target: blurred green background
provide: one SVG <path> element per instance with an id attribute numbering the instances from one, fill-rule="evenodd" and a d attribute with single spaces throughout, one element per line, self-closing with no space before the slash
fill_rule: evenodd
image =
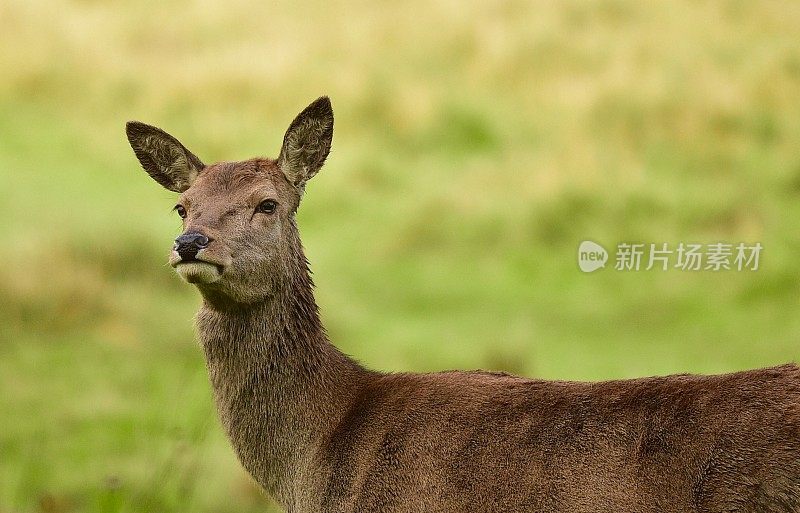
<path id="1" fill-rule="evenodd" d="M 191 331 L 199 296 L 166 266 L 166 255 L 181 223 L 170 210 L 176 199 L 142 172 L 124 137 L 123 122 L 134 118 L 166 128 L 206 162 L 277 154 L 283 132 L 294 115 L 319 94 L 331 95 L 336 113 L 334 148 L 325 168 L 310 184 L 298 218 L 327 327 L 335 344 L 370 367 L 385 370 L 495 369 L 548 378 L 591 380 L 684 372 L 722 372 L 786 362 L 800 357 L 800 4 L 794 1 L 428 2 L 224 2 L 6 0 L 0 4 L 0 498 L 0 513 L 59 512 L 256 512 L 273 508 L 241 470 L 215 418 L 202 358 Z M 588 238 L 612 248 L 619 242 L 761 242 L 764 248 L 758 272 L 602 271 L 586 275 L 576 268 L 577 245 Z"/>

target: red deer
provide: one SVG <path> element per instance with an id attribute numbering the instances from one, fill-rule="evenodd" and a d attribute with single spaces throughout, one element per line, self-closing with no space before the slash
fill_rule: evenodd
<path id="1" fill-rule="evenodd" d="M 176 209 L 185 230 L 175 241 L 169 262 L 184 280 L 197 286 L 203 300 L 196 323 L 220 420 L 243 466 L 267 493 L 292 513 L 309 512 L 528 512 L 557 513 L 604 512 L 800 512 L 800 370 L 795 364 L 715 376 L 681 375 L 591 383 L 529 379 L 498 372 L 382 373 L 366 369 L 333 347 L 321 322 L 295 216 L 308 180 L 318 172 L 328 156 L 333 134 L 333 113 L 328 97 L 310 103 L 290 124 L 277 159 L 262 158 L 206 165 L 177 140 L 156 127 L 137 122 L 127 123 L 127 137 L 144 170 L 162 186 L 181 195 Z"/>

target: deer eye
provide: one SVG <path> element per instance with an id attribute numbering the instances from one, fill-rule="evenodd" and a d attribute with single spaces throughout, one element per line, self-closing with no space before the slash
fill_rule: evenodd
<path id="1" fill-rule="evenodd" d="M 187 214 L 186 210 L 184 206 L 180 204 L 177 204 L 174 208 L 174 209 L 182 219 L 186 218 Z"/>
<path id="2" fill-rule="evenodd" d="M 273 200 L 269 199 L 263 201 L 257 206 L 256 211 L 257 213 L 272 214 L 275 210 L 277 206 L 277 202 Z"/>

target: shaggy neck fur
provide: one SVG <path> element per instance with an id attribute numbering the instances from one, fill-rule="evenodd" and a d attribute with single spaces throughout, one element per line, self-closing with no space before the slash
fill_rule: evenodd
<path id="1" fill-rule="evenodd" d="M 318 452 L 349 408 L 369 373 L 340 352 L 329 342 L 319 317 L 307 264 L 298 240 L 294 246 L 285 277 L 275 282 L 273 294 L 262 302 L 244 307 L 227 308 L 207 296 L 197 318 L 197 325 L 221 421 L 243 465 L 264 488 L 284 504 L 303 502 L 311 487 L 302 485 L 314 480 L 312 474 Z"/>

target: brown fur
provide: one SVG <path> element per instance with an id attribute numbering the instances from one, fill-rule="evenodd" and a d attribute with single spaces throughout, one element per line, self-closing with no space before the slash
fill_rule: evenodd
<path id="1" fill-rule="evenodd" d="M 260 159 L 207 166 L 195 173 L 196 160 L 177 140 L 148 125 L 130 123 L 128 137 L 145 169 L 165 187 L 182 192 L 186 231 L 198 231 L 213 239 L 196 257 L 221 269 L 218 280 L 197 284 L 205 301 L 196 319 L 221 422 L 244 466 L 264 489 L 291 512 L 660 512 L 800 512 L 800 369 L 793 365 L 715 376 L 686 375 L 593 383 L 542 381 L 489 372 L 448 372 L 432 374 L 384 374 L 367 370 L 338 351 L 327 339 L 313 296 L 313 287 L 294 218 L 306 181 L 317 172 L 328 154 L 334 118 L 326 97 L 308 107 L 289 127 L 279 160 Z M 264 199 L 277 200 L 276 212 L 266 215 L 255 210 Z M 181 259 L 173 252 L 170 262 L 180 270 Z"/>

